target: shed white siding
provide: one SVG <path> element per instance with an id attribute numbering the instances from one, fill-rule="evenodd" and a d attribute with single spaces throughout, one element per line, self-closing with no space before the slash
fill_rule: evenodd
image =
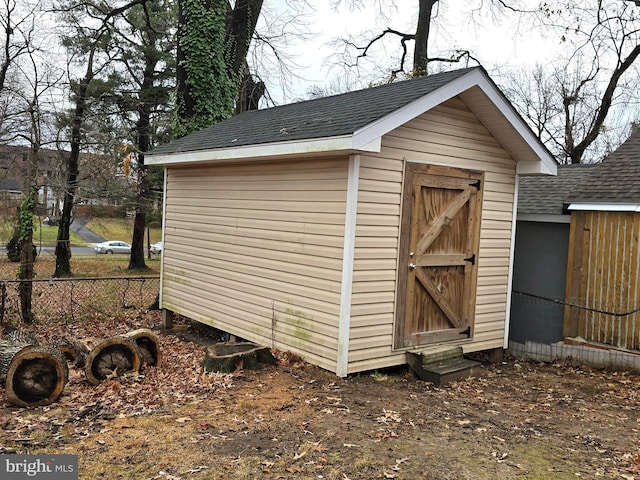
<path id="1" fill-rule="evenodd" d="M 189 168 L 171 168 L 167 170 L 162 296 L 162 307 L 254 342 L 296 352 L 321 367 L 335 371 L 339 316 L 347 187 L 348 158 L 337 159 L 235 164 Z"/>
<path id="2" fill-rule="evenodd" d="M 502 347 L 506 315 L 516 162 L 460 99 L 453 98 L 382 137 L 382 153 L 361 155 L 360 182 L 357 216 L 349 361 L 348 373 L 406 363 L 404 350 L 393 350 L 394 319 L 397 266 L 403 174 L 405 162 L 427 163 L 476 170 L 485 172 L 485 179 L 478 272 L 477 299 L 473 338 L 460 342 L 465 352 Z"/>

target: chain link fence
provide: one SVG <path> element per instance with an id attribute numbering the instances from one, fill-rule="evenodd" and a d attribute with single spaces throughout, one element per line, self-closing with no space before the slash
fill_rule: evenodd
<path id="1" fill-rule="evenodd" d="M 597 367 L 640 371 L 640 306 L 633 305 L 630 309 L 627 303 L 617 302 L 616 306 L 595 304 L 588 299 L 582 298 L 574 299 L 556 298 L 524 292 L 513 291 L 509 338 L 509 351 L 514 357 L 537 361 L 564 361 L 575 364 L 585 364 Z M 570 336 L 564 337 L 568 331 Z"/>
<path id="2" fill-rule="evenodd" d="M 125 313 L 134 314 L 148 310 L 156 302 L 159 291 L 160 276 L 142 276 L 138 277 L 113 277 L 54 279 L 32 280 L 32 311 L 36 322 L 52 319 L 71 321 L 112 317 Z M 0 324 L 21 319 L 18 289 L 20 280 L 0 280 Z"/>

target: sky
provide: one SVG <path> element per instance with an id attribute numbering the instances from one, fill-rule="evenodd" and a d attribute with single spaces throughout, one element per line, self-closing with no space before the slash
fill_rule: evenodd
<path id="1" fill-rule="evenodd" d="M 375 61 L 361 63 L 361 70 L 340 68 L 340 46 L 330 43 L 337 39 L 370 31 L 368 39 L 388 27 L 405 32 L 414 32 L 417 15 L 417 1 L 403 0 L 401 9 L 386 9 L 390 14 L 388 19 L 380 18 L 375 8 L 368 8 L 363 11 L 352 11 L 344 4 L 337 10 L 331 7 L 330 1 L 313 2 L 313 9 L 298 17 L 310 34 L 303 40 L 293 39 L 285 46 L 285 50 L 294 63 L 293 74 L 282 77 L 267 74 L 267 82 L 275 103 L 283 103 L 308 97 L 308 91 L 311 87 L 352 89 L 365 87 L 370 81 L 382 81 L 385 73 L 395 66 L 399 57 L 399 41 L 392 36 L 383 48 L 376 49 Z M 455 2 L 442 2 L 431 37 L 430 54 L 442 47 L 454 46 L 471 51 L 491 73 L 493 65 L 500 65 L 502 69 L 531 66 L 538 62 L 547 62 L 557 54 L 559 43 L 556 39 L 543 37 L 537 32 L 524 25 L 514 23 L 515 19 L 511 18 L 498 22 L 489 16 L 477 17 L 475 24 L 450 5 Z M 274 0 L 269 7 L 281 12 L 287 12 L 286 0 Z M 409 53 L 414 46 L 409 42 Z"/>

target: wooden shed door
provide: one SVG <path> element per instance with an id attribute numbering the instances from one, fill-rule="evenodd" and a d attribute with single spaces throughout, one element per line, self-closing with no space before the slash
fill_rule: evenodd
<path id="1" fill-rule="evenodd" d="M 480 224 L 484 178 L 482 173 L 450 168 L 409 163 L 406 170 L 399 273 L 398 316 L 396 323 L 396 347 L 400 348 L 435 342 L 465 339 L 471 337 L 473 333 Z"/>

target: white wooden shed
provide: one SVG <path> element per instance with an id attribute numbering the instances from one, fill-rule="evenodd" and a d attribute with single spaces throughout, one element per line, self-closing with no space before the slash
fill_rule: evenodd
<path id="1" fill-rule="evenodd" d="M 148 164 L 165 166 L 164 245 L 161 272 L 161 307 L 259 344 L 292 352 L 340 376 L 362 371 L 404 364 L 407 351 L 425 351 L 440 345 L 462 346 L 464 352 L 506 348 L 518 174 L 556 174 L 556 162 L 480 66 L 272 108 L 247 112 L 153 150 L 146 158 Z"/>

